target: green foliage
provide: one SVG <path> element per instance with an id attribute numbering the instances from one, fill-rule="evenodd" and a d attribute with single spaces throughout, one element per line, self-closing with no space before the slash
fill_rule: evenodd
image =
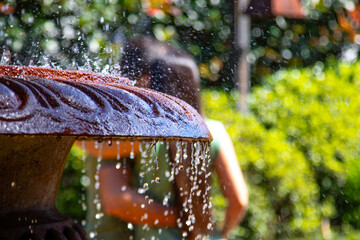
<path id="1" fill-rule="evenodd" d="M 137 34 L 152 35 L 162 41 L 167 41 L 184 48 L 194 55 L 202 66 L 202 76 L 207 79 L 215 81 L 223 67 L 223 63 L 229 60 L 231 44 L 232 14 L 232 3 L 224 0 L 202 1 L 176 1 L 178 2 L 155 0 L 114 0 L 110 1 L 98 0 L 72 1 L 48 0 L 44 1 L 40 0 L 23 1 L 7 0 L 8 4 L 14 6 L 15 12 L 11 15 L 0 14 L 0 55 L 3 49 L 11 50 L 12 56 L 11 63 L 25 65 L 49 65 L 54 67 L 71 68 L 79 68 L 101 72 L 110 63 L 110 67 L 119 62 L 123 45 L 127 38 Z"/>
<path id="2" fill-rule="evenodd" d="M 270 129 L 276 129 L 285 133 L 289 141 L 300 149 L 309 162 L 316 176 L 317 182 L 320 188 L 320 202 L 323 206 L 322 212 L 323 216 L 332 218 L 334 223 L 341 224 L 345 217 L 357 218 L 358 214 L 351 209 L 359 204 L 356 194 L 356 188 L 351 187 L 358 184 L 359 179 L 354 178 L 359 172 L 359 146 L 360 142 L 359 133 L 360 122 L 358 118 L 360 107 L 360 102 L 358 96 L 360 83 L 356 73 L 358 72 L 360 67 L 359 63 L 351 64 L 344 63 L 322 70 L 318 64 L 311 69 L 283 71 L 277 72 L 274 76 L 267 79 L 264 88 L 254 89 L 254 96 L 252 107 L 260 122 Z M 332 211 L 327 211 L 324 205 L 329 204 L 334 206 Z M 348 205 L 351 198 L 355 206 Z M 352 218 L 352 223 L 357 227 L 356 221 Z"/>
<path id="3" fill-rule="evenodd" d="M 66 163 L 62 177 L 61 183 L 57 197 L 56 202 L 56 206 L 60 212 L 72 217 L 72 219 L 80 223 L 86 219 L 86 214 L 85 189 L 81 182 L 81 179 L 84 175 L 84 162 L 80 159 L 82 159 L 82 150 L 74 146 L 71 150 Z"/>
<path id="4" fill-rule="evenodd" d="M 241 236 L 236 236 L 248 239 L 278 239 L 282 237 L 312 234 L 320 224 L 320 212 L 317 204 L 318 190 L 312 171 L 304 156 L 297 150 L 295 146 L 287 141 L 285 135 L 280 131 L 274 130 L 270 131 L 257 121 L 254 115 L 243 116 L 234 111 L 234 108 L 222 108 L 227 104 L 235 105 L 235 99 L 222 93 L 208 91 L 202 95 L 206 101 L 206 112 L 209 118 L 223 120 L 233 140 L 241 166 L 246 175 L 250 194 L 248 213 L 242 225 Z M 297 169 L 292 168 L 296 165 Z"/>
<path id="5" fill-rule="evenodd" d="M 359 160 L 360 153 L 359 122 L 360 100 L 358 94 L 360 90 L 360 79 L 357 73 L 360 69 L 360 63 L 351 64 L 343 63 L 325 66 L 319 62 L 310 68 L 279 71 L 265 79 L 264 86 L 254 88 L 250 97 L 250 114 L 244 115 L 235 112 L 235 94 L 213 91 L 203 92 L 207 116 L 224 121 L 233 140 L 241 166 L 245 172 L 250 191 L 250 206 L 238 237 L 257 239 L 261 238 L 274 239 L 304 237 L 308 239 L 320 235 L 321 225 L 329 219 L 332 230 L 342 235 L 359 234 L 354 230 L 359 228 L 360 200 L 360 167 Z"/>
<path id="6" fill-rule="evenodd" d="M 48 65 L 66 68 L 76 68 L 79 66 L 96 71 L 100 71 L 106 64 L 118 62 L 120 57 L 121 49 L 124 39 L 124 35 L 133 35 L 136 29 L 132 28 L 131 19 L 132 14 L 139 12 L 139 2 L 126 0 L 116 1 L 69 1 L 50 0 L 44 1 L 37 0 L 25 1 L 18 1 L 8 0 L 7 2 L 15 8 L 13 15 L 0 15 L 0 41 L 2 48 L 9 49 L 12 54 L 12 63 L 28 65 Z M 141 20 L 143 16 L 141 13 L 137 14 L 137 19 Z M 98 60 L 95 62 L 90 60 Z"/>
<path id="7" fill-rule="evenodd" d="M 282 68 L 295 67 L 301 67 L 313 65 L 316 61 L 324 61 L 331 56 L 335 58 L 343 57 L 347 58 L 350 56 L 343 53 L 347 51 L 352 52 L 355 60 L 358 52 L 354 37 L 358 33 L 358 29 L 350 27 L 351 24 L 358 25 L 355 20 L 350 17 L 346 9 L 353 7 L 359 11 L 359 6 L 355 7 L 353 1 L 341 0 L 322 1 L 314 0 L 303 0 L 302 3 L 307 13 L 306 19 L 298 19 L 284 18 L 280 16 L 273 19 L 252 19 L 251 42 L 251 52 L 247 58 L 252 64 L 252 84 L 262 84 L 260 81 L 263 76 L 273 73 Z M 340 21 L 340 16 L 347 22 L 349 26 L 345 26 Z"/>
<path id="8" fill-rule="evenodd" d="M 207 1 L 203 0 L 172 1 L 158 0 L 86 0 L 82 1 L 64 0 L 38 0 L 24 1 L 6 0 L 9 4 L 15 7 L 15 12 L 11 15 L 0 14 L 0 47 L 12 51 L 12 63 L 28 65 L 51 65 L 55 67 L 89 69 L 99 72 L 110 66 L 106 71 L 111 71 L 114 64 L 118 63 L 121 56 L 121 50 L 126 39 L 137 34 L 151 35 L 162 41 L 167 41 L 180 46 L 195 56 L 198 63 L 204 86 L 216 85 L 228 88 L 234 86 L 233 78 L 238 53 L 234 48 L 234 1 L 216 0 Z M 359 29 L 346 27 L 339 23 L 338 16 L 344 16 L 350 23 L 354 23 L 343 6 L 351 7 L 350 1 L 340 0 L 322 1 L 302 0 L 308 13 L 306 19 L 287 19 L 280 17 L 273 19 L 253 19 L 251 29 L 251 53 L 246 57 L 252 65 L 252 84 L 258 84 L 261 77 L 285 67 L 298 67 L 311 65 L 330 56 L 338 57 L 343 50 L 351 49 L 357 57 L 356 37 Z"/>

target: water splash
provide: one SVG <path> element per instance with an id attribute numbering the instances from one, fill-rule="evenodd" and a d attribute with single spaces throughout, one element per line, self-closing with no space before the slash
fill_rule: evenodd
<path id="1" fill-rule="evenodd" d="M 134 148 L 134 143 L 132 140 L 131 143 L 130 142 L 131 145 L 130 158 L 132 161 L 135 157 Z"/>
<path id="2" fill-rule="evenodd" d="M 116 169 L 120 169 L 121 165 L 121 160 L 120 162 L 121 158 L 120 160 L 121 157 L 120 152 L 120 141 L 116 141 L 117 152 L 116 161 Z"/>
<path id="3" fill-rule="evenodd" d="M 1 57 L 0 64 L 1 65 L 9 65 L 11 60 L 11 54 L 9 50 L 4 50 Z"/>
<path id="4" fill-rule="evenodd" d="M 95 206 L 96 211 L 95 215 L 95 219 L 94 232 L 95 236 L 93 237 L 96 237 L 97 233 L 97 229 L 100 225 L 100 221 L 104 215 L 102 211 L 102 206 L 100 197 L 99 193 L 100 183 L 100 178 L 99 173 L 101 168 L 102 160 L 102 156 L 103 144 L 102 140 L 97 140 L 99 141 L 95 141 L 95 145 L 94 147 L 99 149 L 98 154 L 96 161 L 97 162 L 95 175 L 94 176 L 95 183 L 94 184 L 95 194 L 94 198 L 93 203 Z"/>
<path id="5" fill-rule="evenodd" d="M 85 187 L 88 187 L 90 183 L 90 181 L 86 171 L 86 169 L 87 168 L 83 167 L 81 171 L 82 175 L 81 178 L 82 190 L 83 194 L 81 196 L 81 201 L 82 211 L 85 212 L 87 211 L 86 198 L 85 193 L 84 195 L 85 189 Z M 83 166 L 86 166 L 85 165 L 86 159 L 85 140 L 84 140 L 81 142 L 82 150 L 81 158 Z M 83 219 L 80 224 L 84 227 L 86 224 L 86 220 Z"/>
<path id="6" fill-rule="evenodd" d="M 174 142 L 175 153 L 171 154 L 170 142 L 159 142 L 154 140 L 152 141 L 144 141 L 139 144 L 139 158 L 136 154 L 134 142 L 130 142 L 131 149 L 128 158 L 134 161 L 139 161 L 141 168 L 138 172 L 137 180 L 139 183 L 137 192 L 142 195 L 148 204 L 152 204 L 156 199 L 151 196 L 152 189 L 163 182 L 174 182 L 176 176 L 183 171 L 184 175 L 189 178 L 190 188 L 186 189 L 179 188 L 183 201 L 180 215 L 186 216 L 184 223 L 179 217 L 177 220 L 177 227 L 182 230 L 182 235 L 185 239 L 190 233 L 194 231 L 196 219 L 193 201 L 195 197 L 199 198 L 203 198 L 202 210 L 204 214 L 211 209 L 211 203 L 208 202 L 210 189 L 210 179 L 211 173 L 208 172 L 210 164 L 209 147 L 209 143 L 203 142 L 194 142 L 180 141 Z M 96 229 L 104 215 L 101 204 L 99 194 L 96 193 L 93 201 L 96 209 L 95 219 L 98 221 L 91 235 L 95 239 L 97 234 Z M 99 171 L 101 167 L 102 153 L 102 149 L 103 143 L 95 142 L 95 148 L 99 149 L 99 154 L 96 160 L 97 164 L 94 178 L 95 182 L 94 186 L 97 192 L 100 186 L 99 177 Z M 116 140 L 116 147 L 117 151 L 115 168 L 119 169 L 122 164 L 121 159 L 126 160 L 121 155 L 121 142 Z M 170 192 L 164 194 L 160 201 L 163 206 L 170 206 L 172 199 L 176 197 Z M 164 151 L 165 160 L 168 164 L 168 169 L 158 169 L 162 167 L 158 158 L 159 151 Z M 151 228 L 145 223 L 150 217 L 145 213 L 140 219 L 145 222 L 142 226 L 143 231 L 147 231 Z M 210 220 L 206 227 L 209 231 L 213 229 L 213 222 Z M 149 207 L 147 204 L 142 203 L 135 206 L 142 209 Z M 135 229 L 133 223 L 129 222 L 127 226 L 130 231 Z M 127 186 L 120 186 L 121 191 L 128 191 Z M 164 211 L 164 217 L 169 216 L 172 211 Z M 203 189 L 199 188 L 200 184 L 207 184 L 208 186 Z M 161 176 L 156 174 L 159 170 L 165 172 Z M 159 225 L 159 219 L 155 219 L 153 223 Z M 159 234 L 164 231 L 159 228 Z M 171 161 L 171 155 L 174 157 Z M 163 146 L 160 150 L 159 146 Z"/>

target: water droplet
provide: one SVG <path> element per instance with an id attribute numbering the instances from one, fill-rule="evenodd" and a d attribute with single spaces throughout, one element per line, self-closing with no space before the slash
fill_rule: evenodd
<path id="1" fill-rule="evenodd" d="M 126 191 L 127 188 L 126 185 L 124 185 L 121 187 L 121 191 Z"/>
<path id="2" fill-rule="evenodd" d="M 207 210 L 206 209 L 208 206 L 209 205 L 205 203 L 203 206 L 203 210 Z"/>
<path id="3" fill-rule="evenodd" d="M 191 220 L 189 219 L 186 221 L 186 225 L 189 226 L 191 225 Z"/>
<path id="4" fill-rule="evenodd" d="M 160 178 L 158 177 L 156 177 L 155 180 L 156 183 L 160 183 Z"/>
<path id="5" fill-rule="evenodd" d="M 169 212 L 170 211 L 166 210 L 164 212 L 164 216 L 167 216 Z"/>
<path id="6" fill-rule="evenodd" d="M 188 234 L 185 230 L 182 234 L 182 238 L 183 236 L 184 238 L 188 236 Z"/>
<path id="7" fill-rule="evenodd" d="M 88 176 L 84 175 L 83 175 L 80 180 L 81 184 L 85 187 L 86 187 L 90 186 L 90 180 Z"/>
<path id="8" fill-rule="evenodd" d="M 11 187 L 14 188 L 15 186 L 15 182 L 11 182 Z"/>
<path id="9" fill-rule="evenodd" d="M 117 158 L 116 158 L 119 162 L 120 158 L 120 141 L 116 141 L 117 151 Z"/>
<path id="10" fill-rule="evenodd" d="M 143 230 L 148 231 L 149 231 L 149 227 L 148 224 L 144 224 L 142 227 Z M 143 218 L 142 219 L 143 221 Z"/>
<path id="11" fill-rule="evenodd" d="M 157 218 L 154 222 L 154 225 L 156 225 L 160 222 L 159 221 Z"/>
<path id="12" fill-rule="evenodd" d="M 108 142 L 108 146 L 112 146 L 112 139 L 109 139 Z"/>
<path id="13" fill-rule="evenodd" d="M 135 158 L 134 147 L 134 143 L 132 140 L 131 145 L 131 150 L 130 155 L 130 159 L 134 159 Z"/>
<path id="14" fill-rule="evenodd" d="M 102 210 L 101 209 L 101 203 L 99 201 L 96 205 L 97 212 L 98 211 Z"/>
<path id="15" fill-rule="evenodd" d="M 116 169 L 120 169 L 121 167 L 121 163 L 120 162 L 116 163 L 116 167 L 115 165 Z"/>
<path id="16" fill-rule="evenodd" d="M 128 223 L 127 227 L 129 228 L 127 229 L 133 230 L 134 226 L 133 228 L 133 224 L 129 223 Z"/>
<path id="17" fill-rule="evenodd" d="M 169 200 L 168 196 L 165 196 L 163 200 L 163 205 L 167 205 L 168 204 L 168 200 Z"/>
<path id="18" fill-rule="evenodd" d="M 89 237 L 92 239 L 96 236 L 96 232 L 93 232 L 93 231 L 89 233 Z"/>
<path id="19" fill-rule="evenodd" d="M 208 223 L 207 225 L 207 229 L 210 230 L 212 230 L 212 223 Z"/>
<path id="20" fill-rule="evenodd" d="M 103 213 L 97 213 L 95 216 L 95 217 L 98 221 L 100 219 L 105 215 Z"/>
<path id="21" fill-rule="evenodd" d="M 141 208 L 145 208 L 145 204 L 141 204 Z"/>
<path id="22" fill-rule="evenodd" d="M 11 60 L 11 54 L 9 50 L 4 50 L 4 51 L 1 58 L 0 63 L 0 65 L 9 65 Z"/>
<path id="23" fill-rule="evenodd" d="M 137 192 L 140 194 L 143 194 L 147 191 L 145 189 L 141 188 L 139 188 Z"/>

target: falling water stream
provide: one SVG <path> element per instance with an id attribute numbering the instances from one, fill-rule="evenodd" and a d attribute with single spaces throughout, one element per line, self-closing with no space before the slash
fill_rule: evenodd
<path id="1" fill-rule="evenodd" d="M 194 196 L 203 197 L 202 212 L 211 210 L 211 205 L 208 201 L 210 187 L 209 182 L 209 178 L 211 174 L 209 171 L 210 159 L 209 151 L 210 143 L 197 141 L 196 142 L 178 141 L 174 142 L 175 150 L 174 159 L 171 161 L 171 143 L 154 140 L 150 141 L 142 141 L 139 145 L 137 155 L 134 142 L 130 142 L 131 149 L 129 155 L 125 157 L 121 156 L 122 142 L 117 140 L 114 146 L 117 152 L 115 161 L 114 168 L 120 171 L 125 171 L 123 167 L 129 161 L 136 162 L 139 167 L 138 171 L 134 171 L 136 175 L 137 185 L 133 186 L 137 191 L 137 193 L 142 195 L 149 205 L 140 204 L 139 208 L 151 207 L 151 204 L 155 201 L 159 201 L 154 199 L 153 195 L 162 195 L 161 203 L 165 206 L 168 206 L 175 201 L 176 197 L 174 191 L 162 192 L 160 194 L 157 185 L 164 181 L 172 185 L 179 174 L 183 173 L 190 181 L 189 191 L 181 188 L 179 195 L 183 200 L 180 215 L 185 212 L 187 217 L 185 222 L 186 228 L 180 217 L 177 220 L 177 226 L 182 232 L 182 237 L 186 239 L 189 232 L 193 231 L 196 220 L 194 212 L 193 200 Z M 94 217 L 94 227 L 89 234 L 90 239 L 97 239 L 97 229 L 101 222 L 104 215 L 99 190 L 101 186 L 99 174 L 103 161 L 102 153 L 105 142 L 95 141 L 94 148 L 98 150 L 98 155 L 96 158 L 96 170 L 94 176 L 87 176 L 93 180 L 95 192 L 94 197 L 89 202 L 93 203 L 96 210 Z M 141 227 L 142 231 L 149 231 L 149 226 L 145 224 L 138 226 L 128 221 L 127 227 L 131 231 L 137 227 Z M 205 191 L 199 187 L 203 180 L 206 185 Z M 140 220 L 144 222 L 149 216 L 145 213 Z M 208 222 L 207 229 L 212 230 L 212 223 Z M 126 186 L 118 186 L 123 191 L 127 191 Z M 82 146 L 84 154 L 86 151 L 84 140 Z M 159 219 L 155 219 L 154 223 L 155 227 L 159 223 Z M 158 228 L 159 235 L 161 235 L 163 228 Z M 164 217 L 172 212 L 164 211 Z M 157 239 L 154 235 L 148 239 Z M 112 145 L 111 139 L 107 145 Z M 201 174 L 205 178 L 200 179 Z M 129 239 L 134 239 L 132 235 Z M 85 154 L 83 158 L 85 161 Z"/>

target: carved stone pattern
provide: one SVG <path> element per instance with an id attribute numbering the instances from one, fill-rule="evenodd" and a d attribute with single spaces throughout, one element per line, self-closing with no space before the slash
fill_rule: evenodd
<path id="1" fill-rule="evenodd" d="M 50 70 L 42 68 L 32 68 L 31 71 L 25 67 L 0 66 L 0 134 L 10 134 L 41 135 L 45 134 L 68 135 L 83 137 L 90 137 L 145 138 L 170 138 L 177 139 L 192 138 L 209 140 L 211 136 L 200 115 L 188 104 L 176 98 L 150 90 L 134 87 L 126 80 L 98 74 L 82 73 L 71 71 Z"/>

